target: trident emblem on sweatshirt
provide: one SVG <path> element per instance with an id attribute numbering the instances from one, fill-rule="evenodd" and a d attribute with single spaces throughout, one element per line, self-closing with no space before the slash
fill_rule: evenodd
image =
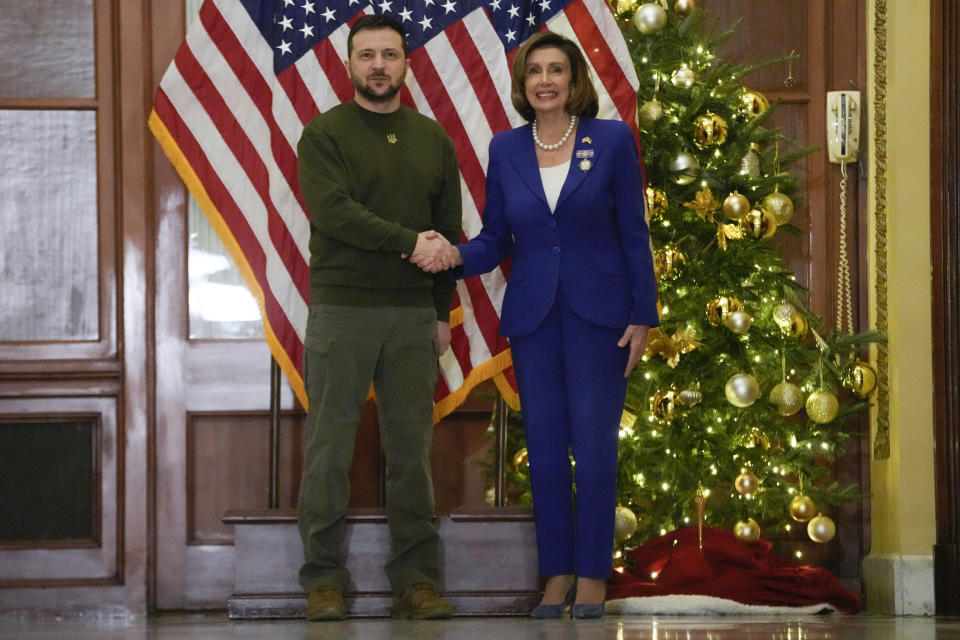
<path id="1" fill-rule="evenodd" d="M 389 133 L 386 137 L 388 142 L 392 144 L 395 144 L 398 140 L 397 136 L 393 133 Z"/>

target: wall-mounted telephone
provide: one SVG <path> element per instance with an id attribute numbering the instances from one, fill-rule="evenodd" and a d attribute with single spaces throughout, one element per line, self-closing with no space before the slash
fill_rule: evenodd
<path id="1" fill-rule="evenodd" d="M 827 141 L 829 160 L 834 163 L 843 163 L 856 162 L 859 148 L 860 124 L 860 91 L 829 91 L 827 95 L 826 107 Z"/>
<path id="2" fill-rule="evenodd" d="M 826 108 L 826 127 L 828 154 L 830 162 L 840 164 L 839 199 L 839 259 L 837 271 L 837 328 L 853 334 L 852 292 L 850 274 L 850 265 L 847 255 L 846 226 L 846 207 L 847 163 L 856 162 L 858 157 L 860 130 L 860 91 L 831 91 L 827 93 Z"/>

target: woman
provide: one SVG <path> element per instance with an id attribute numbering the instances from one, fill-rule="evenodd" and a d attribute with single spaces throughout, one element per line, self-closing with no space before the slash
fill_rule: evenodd
<path id="1" fill-rule="evenodd" d="M 597 120 L 598 101 L 583 54 L 574 42 L 548 31 L 532 36 L 517 52 L 512 71 L 512 101 L 517 110 L 531 124 L 495 135 L 490 146 L 483 228 L 478 237 L 449 251 L 436 266 L 458 266 L 454 277 L 466 277 L 493 270 L 508 254 L 514 257 L 502 307 L 500 332 L 510 340 L 525 425 L 536 525 L 540 573 L 547 577 L 542 602 L 530 613 L 535 617 L 560 617 L 572 599 L 574 617 L 602 616 L 606 580 L 612 571 L 618 435 L 628 375 L 643 353 L 648 328 L 657 325 L 656 289 L 645 216 L 641 170 L 634 136 L 625 122 Z M 570 453 L 576 462 L 576 494 L 574 498 Z"/>

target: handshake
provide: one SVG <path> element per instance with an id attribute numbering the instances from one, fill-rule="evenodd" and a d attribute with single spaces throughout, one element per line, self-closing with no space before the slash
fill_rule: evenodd
<path id="1" fill-rule="evenodd" d="M 418 238 L 412 255 L 401 254 L 401 257 L 420 267 L 424 272 L 435 273 L 452 268 L 462 264 L 462 257 L 457 247 L 453 245 L 443 236 L 433 229 L 418 233 Z"/>

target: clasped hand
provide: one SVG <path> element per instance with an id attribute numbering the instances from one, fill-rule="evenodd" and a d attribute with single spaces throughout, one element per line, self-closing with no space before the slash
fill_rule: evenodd
<path id="1" fill-rule="evenodd" d="M 435 273 L 461 265 L 462 259 L 459 250 L 443 236 L 435 230 L 430 230 L 419 233 L 416 245 L 411 255 L 401 254 L 401 257 L 420 267 L 424 272 Z"/>

